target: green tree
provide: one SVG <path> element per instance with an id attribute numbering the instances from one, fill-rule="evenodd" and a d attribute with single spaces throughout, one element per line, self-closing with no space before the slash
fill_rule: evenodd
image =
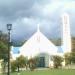
<path id="1" fill-rule="evenodd" d="M 14 61 L 11 61 L 11 70 L 12 72 L 16 71 L 17 67 L 17 65 L 16 60 L 12 60 Z"/>
<path id="2" fill-rule="evenodd" d="M 28 62 L 30 70 L 32 71 L 36 68 L 37 68 L 39 61 L 39 57 L 35 57 L 30 59 L 29 58 Z"/>
<path id="3" fill-rule="evenodd" d="M 27 58 L 22 55 L 16 58 L 17 65 L 19 65 L 19 67 L 23 68 L 23 66 L 24 68 L 27 62 Z"/>
<path id="4" fill-rule="evenodd" d="M 2 33 L 2 35 L 0 37 L 0 59 L 3 60 L 2 64 L 3 72 L 5 70 L 6 64 L 8 60 L 8 48 L 7 44 L 8 46 L 7 34 Z"/>
<path id="5" fill-rule="evenodd" d="M 63 58 L 60 56 L 54 55 L 56 56 L 52 56 L 52 58 L 51 58 L 54 63 L 54 68 L 60 68 L 58 67 L 62 66 Z"/>
<path id="6" fill-rule="evenodd" d="M 0 59 L 5 59 L 3 60 L 7 61 L 8 50 L 7 45 L 2 42 L 0 42 Z"/>
<path id="7" fill-rule="evenodd" d="M 65 53 L 64 55 L 65 61 L 65 65 L 71 64 L 71 53 Z"/>
<path id="8" fill-rule="evenodd" d="M 70 53 L 71 63 L 75 64 L 75 52 L 72 52 Z"/>
<path id="9" fill-rule="evenodd" d="M 69 52 L 71 53 L 67 53 L 63 56 L 65 56 L 65 60 L 66 64 L 67 65 L 72 63 L 75 64 L 75 52 Z"/>
<path id="10" fill-rule="evenodd" d="M 11 70 L 13 71 L 18 70 L 19 72 L 19 68 L 25 68 L 25 67 L 27 63 L 27 58 L 21 55 L 22 56 L 17 57 L 15 61 L 14 59 L 11 63 Z"/>
<path id="11" fill-rule="evenodd" d="M 35 68 L 35 60 L 32 58 L 28 60 L 29 67 L 32 72 Z"/>
<path id="12" fill-rule="evenodd" d="M 2 59 L 7 62 L 8 49 L 8 48 L 7 44 L 8 46 L 7 34 L 2 33 L 2 35 L 0 37 L 0 59 Z"/>

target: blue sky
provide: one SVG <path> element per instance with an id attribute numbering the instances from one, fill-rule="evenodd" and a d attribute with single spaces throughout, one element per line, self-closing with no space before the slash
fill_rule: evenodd
<path id="1" fill-rule="evenodd" d="M 61 33 L 62 29 L 61 28 L 62 22 L 61 15 L 65 12 L 67 12 L 69 14 L 70 18 L 70 23 L 71 35 L 74 36 L 75 36 L 75 1 L 73 0 L 0 0 L 0 30 L 1 30 L 6 33 L 7 33 L 6 24 L 8 23 L 12 23 L 13 26 L 12 31 L 12 40 L 20 40 L 22 41 L 28 39 L 36 32 L 37 28 L 37 25 L 39 22 L 40 26 L 40 31 L 46 36 L 50 39 L 51 38 L 57 38 L 61 37 Z"/>

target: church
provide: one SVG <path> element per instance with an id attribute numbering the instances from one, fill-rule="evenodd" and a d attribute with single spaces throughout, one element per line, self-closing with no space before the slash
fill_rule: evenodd
<path id="1" fill-rule="evenodd" d="M 29 38 L 30 39 L 26 41 L 23 45 L 24 46 L 19 47 L 21 48 L 15 47 L 12 46 L 11 52 L 13 59 L 14 59 L 19 56 L 22 55 L 26 57 L 28 57 L 28 59 L 33 58 L 36 56 L 38 56 L 40 59 L 40 64 L 39 62 L 40 67 L 46 67 L 53 66 L 53 61 L 51 60 L 51 56 L 54 55 L 59 55 L 63 57 L 64 53 L 69 52 L 71 52 L 71 39 L 70 28 L 69 19 L 69 15 L 66 13 L 65 12 L 62 16 L 62 20 L 61 18 L 62 22 L 62 29 L 63 33 L 62 40 L 62 45 L 61 46 L 57 46 L 52 43 L 40 30 L 39 23 L 37 29 L 37 31 Z M 19 54 L 15 54 L 14 55 L 13 50 L 19 50 Z M 63 61 L 63 65 L 66 65 L 64 63 Z"/>

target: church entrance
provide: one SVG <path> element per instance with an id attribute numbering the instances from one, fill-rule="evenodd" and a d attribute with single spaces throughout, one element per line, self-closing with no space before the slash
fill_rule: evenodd
<path id="1" fill-rule="evenodd" d="M 39 57 L 39 60 L 38 67 L 45 67 L 45 57 Z"/>

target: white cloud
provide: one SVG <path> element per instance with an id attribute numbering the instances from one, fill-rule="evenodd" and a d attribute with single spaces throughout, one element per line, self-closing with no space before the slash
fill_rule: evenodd
<path id="1" fill-rule="evenodd" d="M 54 3 L 50 4 L 50 3 L 46 5 L 43 7 L 43 12 L 42 10 L 43 15 L 48 17 L 50 15 L 56 11 L 61 5 L 60 2 L 58 2 Z"/>
<path id="2" fill-rule="evenodd" d="M 26 38 L 28 33 L 29 35 L 33 33 L 32 32 L 36 30 L 37 24 L 40 23 L 41 30 L 43 33 L 44 31 L 46 35 L 47 32 L 47 35 L 54 37 L 53 30 L 55 30 L 55 34 L 56 32 L 57 36 L 61 34 L 57 34 L 58 32 L 59 27 L 58 27 L 60 23 L 61 19 L 60 18 L 61 14 L 65 11 L 69 11 L 69 12 L 71 15 L 71 20 L 72 18 L 71 22 L 74 23 L 70 26 L 73 28 L 73 35 L 75 35 L 74 31 L 75 31 L 74 29 L 75 25 L 74 27 L 75 20 L 74 22 L 75 16 L 74 18 L 75 14 L 75 1 L 71 0 L 73 1 L 69 0 L 17 0 L 19 1 L 15 0 L 0 0 L 0 29 L 2 30 L 4 29 L 5 31 L 6 27 L 5 25 L 8 23 L 12 23 L 13 25 L 13 36 L 17 37 L 17 38 L 21 36 L 21 37 L 25 35 Z"/>

